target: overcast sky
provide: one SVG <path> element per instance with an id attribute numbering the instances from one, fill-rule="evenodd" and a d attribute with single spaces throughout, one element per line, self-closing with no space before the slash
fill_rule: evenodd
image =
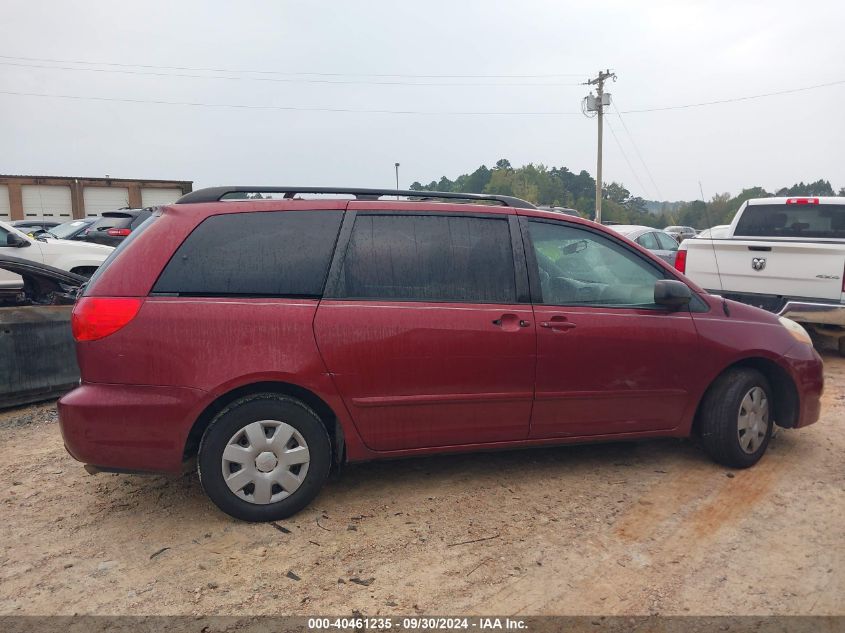
<path id="1" fill-rule="evenodd" d="M 280 109 L 215 107 L 0 95 L 0 173 L 194 180 L 196 186 L 243 183 L 393 187 L 395 162 L 400 162 L 400 185 L 456 176 L 505 157 L 515 165 L 533 162 L 595 172 L 596 121 L 582 116 L 579 103 L 588 90 L 577 84 L 609 66 L 619 77 L 609 88 L 622 119 L 612 109 L 606 121 L 604 181 L 622 181 L 634 194 L 653 199 L 695 199 L 702 181 L 705 196 L 759 184 L 770 190 L 802 180 L 830 179 L 836 188 L 845 186 L 845 84 L 772 97 L 704 107 L 641 113 L 627 111 L 735 98 L 845 80 L 845 1 L 582 2 L 462 0 L 287 2 L 160 1 L 4 0 L 0 30 L 0 91 L 161 102 L 272 106 Z M 80 71 L 66 68 L 94 68 L 131 73 Z M 635 171 L 627 164 L 611 130 L 615 133 Z"/>

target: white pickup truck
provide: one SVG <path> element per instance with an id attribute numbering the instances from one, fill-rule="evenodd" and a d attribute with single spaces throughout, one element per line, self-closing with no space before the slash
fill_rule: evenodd
<path id="1" fill-rule="evenodd" d="M 845 197 L 781 197 L 748 200 L 740 207 L 728 229 L 718 233 L 716 238 L 698 238 L 686 240 L 680 245 L 675 266 L 709 292 L 763 308 L 801 323 L 818 334 L 837 338 L 840 354 L 845 355 Z"/>
<path id="2" fill-rule="evenodd" d="M 4 222 L 0 222 L 0 254 L 7 255 L 49 265 L 53 267 L 87 276 L 91 275 L 113 251 L 113 247 L 98 244 L 49 238 L 33 238 Z M 22 282 L 21 278 L 6 271 L 0 271 L 0 287 L 18 287 Z"/>

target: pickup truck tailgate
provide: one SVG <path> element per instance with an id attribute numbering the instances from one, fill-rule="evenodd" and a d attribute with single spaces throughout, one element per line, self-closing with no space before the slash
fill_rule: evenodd
<path id="1" fill-rule="evenodd" d="M 734 239 L 715 241 L 715 254 L 718 264 L 718 275 L 698 276 L 695 270 L 689 270 L 688 275 L 706 288 L 716 290 L 835 300 L 840 300 L 842 292 L 842 280 L 845 258 L 841 244 L 774 241 L 761 242 Z M 709 242 L 696 244 L 693 239 L 688 246 L 689 251 L 695 250 L 698 261 L 712 263 L 714 245 Z"/>

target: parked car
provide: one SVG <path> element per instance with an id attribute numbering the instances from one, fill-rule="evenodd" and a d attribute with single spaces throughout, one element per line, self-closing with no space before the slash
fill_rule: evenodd
<path id="1" fill-rule="evenodd" d="M 46 231 L 46 237 L 51 237 L 57 239 L 71 240 L 78 239 L 84 232 L 97 218 L 92 217 L 74 220 L 60 224 Z"/>
<path id="2" fill-rule="evenodd" d="M 356 189 L 224 187 L 196 191 L 157 211 L 122 243 L 86 286 L 71 318 L 83 382 L 58 402 L 65 447 L 91 471 L 180 471 L 184 461 L 196 455 L 202 488 L 225 513 L 249 521 L 275 520 L 295 513 L 316 497 L 333 463 L 438 453 L 697 434 L 713 459 L 734 468 L 754 465 L 765 452 L 774 424 L 794 429 L 818 421 L 823 380 L 821 361 L 802 326 L 755 308 L 712 296 L 645 249 L 588 220 L 536 209 L 528 202 L 505 196 Z M 357 199 L 218 200 L 241 192 L 351 194 Z M 436 196 L 440 202 L 399 201 L 391 198 Z"/>
<path id="3" fill-rule="evenodd" d="M 731 224 L 720 238 L 690 240 L 681 245 L 678 256 L 678 268 L 704 287 L 727 297 L 766 309 L 804 324 L 818 335 L 836 338 L 841 356 L 845 356 L 845 231 L 845 197 L 778 197 L 747 200 L 738 210 Z"/>
<path id="4" fill-rule="evenodd" d="M 661 230 L 646 226 L 632 225 L 612 225 L 612 229 L 650 251 L 671 265 L 674 265 L 678 246 L 677 241 L 668 234 Z"/>
<path id="5" fill-rule="evenodd" d="M 697 232 L 695 228 L 687 226 L 668 226 L 663 230 L 668 234 L 674 238 L 679 244 L 685 240 L 696 236 Z"/>
<path id="6" fill-rule="evenodd" d="M 38 263 L 42 263 L 64 270 L 89 277 L 106 259 L 114 248 L 94 244 L 87 244 L 71 241 L 54 239 L 43 236 L 33 238 L 4 222 L 0 222 L 0 255 L 10 255 Z M 0 271 L 0 286 L 20 287 L 21 281 L 19 276 Z"/>
<path id="7" fill-rule="evenodd" d="M 143 223 L 152 213 L 152 208 L 127 209 L 105 212 L 80 234 L 78 239 L 114 247 L 120 244 L 132 231 Z"/>
<path id="8" fill-rule="evenodd" d="M 10 223 L 14 227 L 31 236 L 35 236 L 47 231 L 61 223 L 56 221 L 34 220 L 17 220 Z"/>
<path id="9" fill-rule="evenodd" d="M 701 231 L 694 237 L 705 239 L 703 238 L 722 239 L 728 237 L 729 233 L 730 225 L 717 225 L 715 226 Z"/>
<path id="10" fill-rule="evenodd" d="M 0 287 L 0 407 L 15 406 L 56 396 L 68 391 L 78 384 L 79 375 L 70 323 L 72 308 L 78 289 L 87 279 L 81 276 L 31 261 L 0 254 L 0 271 L 23 280 L 18 288 Z"/>

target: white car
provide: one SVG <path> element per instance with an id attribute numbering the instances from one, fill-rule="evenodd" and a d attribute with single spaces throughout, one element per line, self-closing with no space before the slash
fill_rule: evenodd
<path id="1" fill-rule="evenodd" d="M 715 225 L 717 226 L 703 230 L 694 237 L 700 239 L 720 239 L 727 238 L 729 234 L 730 225 Z"/>
<path id="2" fill-rule="evenodd" d="M 31 237 L 7 223 L 0 221 L 0 254 L 7 255 L 40 263 L 85 276 L 90 276 L 101 265 L 114 249 L 111 247 L 98 244 L 41 237 L 37 239 Z M 22 282 L 20 277 L 4 271 L 0 271 L 0 286 L 5 287 L 20 286 Z"/>

